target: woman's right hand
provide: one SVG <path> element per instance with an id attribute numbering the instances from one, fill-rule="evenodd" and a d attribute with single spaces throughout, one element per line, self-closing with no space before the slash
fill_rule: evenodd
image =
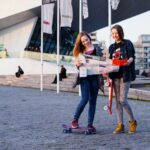
<path id="1" fill-rule="evenodd" d="M 102 73 L 102 76 L 108 78 L 108 72 L 107 74 L 104 70 Z"/>
<path id="2" fill-rule="evenodd" d="M 75 60 L 75 65 L 78 67 L 82 66 L 81 65 L 81 61 L 78 59 Z"/>
<path id="3" fill-rule="evenodd" d="M 79 66 L 83 65 L 83 61 L 82 60 L 78 58 L 78 59 L 75 60 L 75 64 L 77 67 L 81 67 Z"/>

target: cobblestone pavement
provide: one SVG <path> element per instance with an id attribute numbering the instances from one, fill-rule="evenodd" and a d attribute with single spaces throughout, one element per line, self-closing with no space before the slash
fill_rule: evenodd
<path id="1" fill-rule="evenodd" d="M 115 127 L 116 119 L 115 112 L 113 104 L 113 115 L 111 116 L 105 111 L 103 110 L 103 106 L 108 103 L 107 97 L 98 97 L 97 108 L 94 125 L 96 126 L 97 130 L 97 134 L 93 135 L 85 135 L 81 133 L 71 134 L 67 134 L 63 133 L 61 125 L 65 123 L 69 124 L 72 119 L 74 111 L 79 100 L 78 94 L 73 93 L 61 92 L 58 94 L 54 91 L 45 90 L 41 93 L 39 89 L 21 88 L 0 86 L 0 150 L 121 150 L 150 150 L 150 102 L 136 101 L 130 100 L 130 103 L 136 118 L 138 122 L 138 128 L 137 133 L 131 135 L 127 133 L 128 125 L 127 116 L 125 116 L 124 121 L 126 129 L 126 133 L 115 135 L 111 133 Z M 80 118 L 80 125 L 86 125 L 87 123 L 87 107 Z"/>
<path id="2" fill-rule="evenodd" d="M 133 89 L 137 89 L 146 91 L 150 91 L 150 86 L 145 87 L 147 86 L 143 87 L 138 87 Z"/>

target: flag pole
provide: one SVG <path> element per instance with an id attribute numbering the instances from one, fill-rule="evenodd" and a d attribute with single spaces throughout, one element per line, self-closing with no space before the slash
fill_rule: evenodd
<path id="1" fill-rule="evenodd" d="M 111 30 L 112 18 L 111 5 L 111 0 L 108 0 L 108 19 L 109 33 L 109 46 L 111 43 Z"/>
<path id="2" fill-rule="evenodd" d="M 59 52 L 60 48 L 60 20 L 59 22 L 60 16 L 60 0 L 57 0 L 57 93 L 59 93 L 59 67 L 60 69 L 59 62 L 59 56 L 60 50 Z"/>
<path id="3" fill-rule="evenodd" d="M 82 12 L 82 0 L 79 0 L 79 32 L 82 32 L 82 17 L 83 13 Z"/>
<path id="4" fill-rule="evenodd" d="M 82 23 L 83 9 L 82 10 L 83 6 L 82 0 L 79 0 L 79 32 L 82 32 Z M 81 86 L 79 84 L 79 96 L 81 96 Z"/>
<path id="5" fill-rule="evenodd" d="M 40 91 L 43 91 L 43 4 L 41 4 L 41 74 L 40 78 L 41 76 L 40 81 Z"/>

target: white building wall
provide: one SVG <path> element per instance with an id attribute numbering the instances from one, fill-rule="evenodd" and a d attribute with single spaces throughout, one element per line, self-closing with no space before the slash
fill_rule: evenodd
<path id="1" fill-rule="evenodd" d="M 4 30 L 0 31 L 0 44 L 4 44 L 4 46 L 7 50 L 9 57 L 20 57 L 22 51 L 24 51 L 24 49 L 28 43 L 32 34 L 34 28 L 37 20 L 37 17 L 34 18 L 24 22 L 11 27 Z"/>
<path id="2" fill-rule="evenodd" d="M 0 19 L 3 18 L 7 17 L 11 15 L 13 15 L 17 13 L 22 12 L 29 9 L 36 7 L 41 5 L 42 0 L 0 0 Z"/>

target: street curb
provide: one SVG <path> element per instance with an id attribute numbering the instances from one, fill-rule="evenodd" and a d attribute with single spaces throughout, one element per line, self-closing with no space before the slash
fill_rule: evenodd
<path id="1" fill-rule="evenodd" d="M 36 88 L 34 89 L 40 88 L 40 82 L 35 79 L 40 77 L 38 76 L 24 76 L 21 78 L 17 78 L 14 76 L 0 76 L 0 85 L 3 86 L 21 87 L 26 88 Z M 131 99 L 135 100 L 144 101 L 150 102 L 150 91 L 146 91 L 137 89 L 130 88 L 129 91 L 128 98 Z M 70 83 L 71 84 L 67 84 L 67 81 L 67 80 L 71 80 L 69 79 L 65 80 L 65 86 L 61 81 L 60 86 L 60 92 L 63 91 L 67 92 L 78 93 L 79 91 L 79 87 L 77 86 L 76 88 L 72 88 L 72 82 L 70 81 L 68 83 Z M 52 75 L 46 75 L 44 77 L 46 81 L 43 86 L 43 91 L 44 89 L 56 91 L 57 89 L 57 85 L 51 84 L 50 84 L 53 79 L 54 76 Z M 103 94 L 99 89 L 99 95 L 104 96 L 108 96 L 108 88 L 105 87 L 105 94 Z"/>

